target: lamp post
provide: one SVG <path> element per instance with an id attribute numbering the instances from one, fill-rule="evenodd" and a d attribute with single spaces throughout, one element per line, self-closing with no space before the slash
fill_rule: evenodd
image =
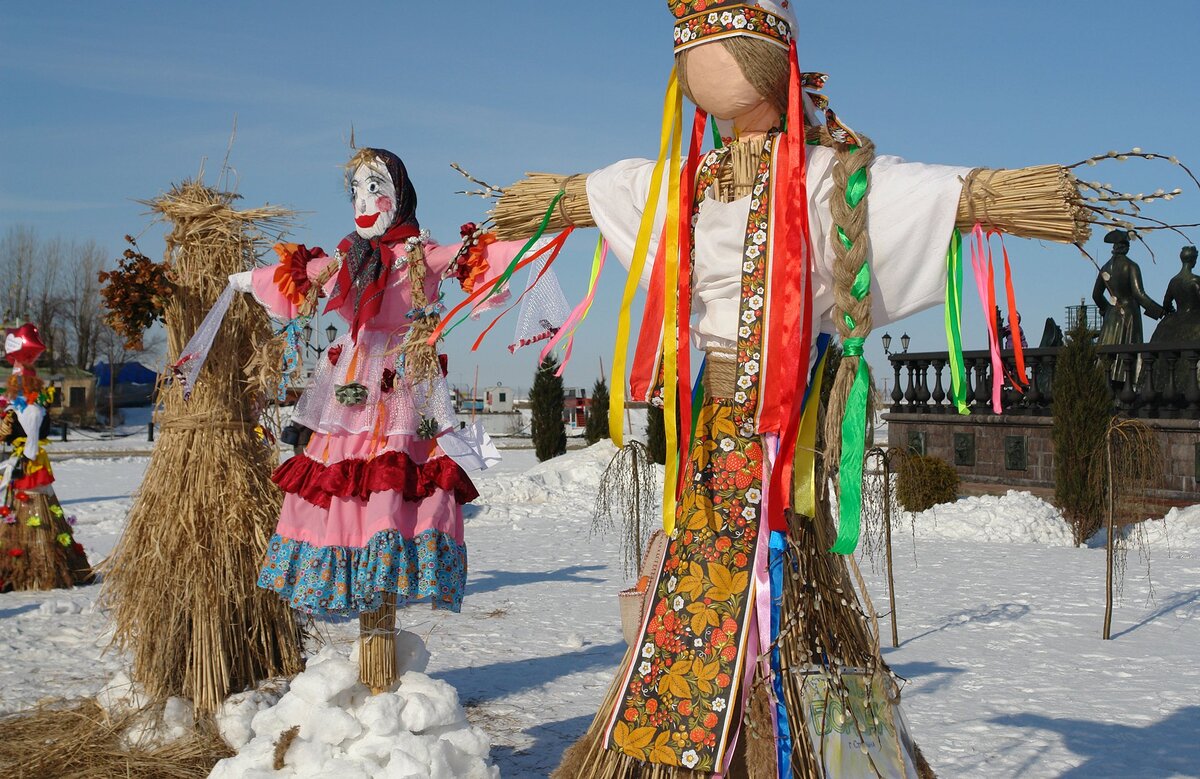
<path id="1" fill-rule="evenodd" d="M 907 353 L 910 343 L 910 336 L 905 332 L 901 337 L 902 353 Z"/>
<path id="2" fill-rule="evenodd" d="M 892 340 L 892 338 L 888 332 L 885 332 L 881 337 L 882 344 L 885 354 L 891 356 L 890 347 Z"/>
<path id="3" fill-rule="evenodd" d="M 326 349 L 337 337 L 337 329 L 332 323 L 325 328 L 326 342 L 326 346 L 314 345 L 312 343 L 314 332 L 311 323 L 304 325 L 303 331 L 306 348 L 315 355 L 319 359 Z"/>

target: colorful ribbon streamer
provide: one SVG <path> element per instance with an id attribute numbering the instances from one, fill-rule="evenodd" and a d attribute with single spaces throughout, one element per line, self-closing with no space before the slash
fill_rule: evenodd
<path id="1" fill-rule="evenodd" d="M 587 316 L 593 303 L 598 284 L 598 280 L 605 264 L 609 247 L 602 234 L 598 239 L 593 258 L 587 292 L 584 298 L 571 312 L 558 331 L 550 339 L 539 354 L 539 362 L 543 360 L 557 344 L 565 339 L 564 356 L 556 375 L 561 376 L 569 360 L 575 331 Z"/>
<path id="2" fill-rule="evenodd" d="M 951 377 L 951 399 L 960 415 L 970 415 L 966 395 L 965 362 L 963 356 L 961 330 L 963 277 L 962 268 L 962 234 L 957 228 L 953 232 L 947 252 L 947 273 L 946 296 L 944 311 Z"/>
<path id="3" fill-rule="evenodd" d="M 972 231 L 971 257 L 978 295 L 985 312 L 984 316 L 988 337 L 992 371 L 992 409 L 997 414 L 1002 413 L 1002 404 L 1001 389 L 1004 370 L 1000 352 L 999 336 L 995 316 L 993 273 L 989 247 L 981 224 L 977 222 Z"/>
<path id="4" fill-rule="evenodd" d="M 658 158 L 653 169 L 646 207 L 643 211 L 619 311 L 613 362 L 613 380 L 610 397 L 609 416 L 609 431 L 614 444 L 619 447 L 624 446 L 624 418 L 628 342 L 630 329 L 630 311 L 646 262 L 658 204 L 662 190 L 662 175 L 672 148 L 673 126 L 680 123 L 681 98 L 676 72 L 672 68 L 664 98 L 664 114 Z M 678 165 L 677 153 L 674 164 Z"/>

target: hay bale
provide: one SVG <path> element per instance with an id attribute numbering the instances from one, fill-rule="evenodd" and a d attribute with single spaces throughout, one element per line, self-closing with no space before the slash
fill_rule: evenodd
<path id="1" fill-rule="evenodd" d="M 212 712 L 230 694 L 271 676 L 296 674 L 301 664 L 299 633 L 291 612 L 277 597 L 256 587 L 257 574 L 283 498 L 269 478 L 278 456 L 256 433 L 261 397 L 257 383 L 247 381 L 244 371 L 259 346 L 272 335 L 264 311 L 242 298 L 234 300 L 189 402 L 177 384 L 163 387 L 158 422 L 161 433 L 122 538 L 105 566 L 105 601 L 113 608 L 115 644 L 132 654 L 132 677 L 153 697 L 183 696 L 192 700 L 198 713 Z M 194 182 L 185 182 L 146 205 L 173 228 L 166 239 L 166 256 L 178 291 L 164 306 L 169 361 L 174 361 L 226 284 L 228 275 L 250 268 L 291 213 L 276 206 L 236 211 L 231 205 L 236 196 Z"/>

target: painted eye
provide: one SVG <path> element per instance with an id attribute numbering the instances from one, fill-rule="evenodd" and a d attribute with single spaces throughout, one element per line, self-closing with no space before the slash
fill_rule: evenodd
<path id="1" fill-rule="evenodd" d="M 379 189 L 378 183 L 373 181 L 372 181 L 367 184 L 368 193 L 372 194 L 376 194 Z"/>

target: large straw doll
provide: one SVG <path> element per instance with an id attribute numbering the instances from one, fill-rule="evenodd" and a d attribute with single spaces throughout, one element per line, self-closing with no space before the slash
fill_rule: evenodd
<path id="1" fill-rule="evenodd" d="M 4 495 L 0 508 L 0 590 L 41 590 L 69 587 L 92 582 L 93 575 L 83 547 L 74 537 L 71 519 L 65 515 L 53 489 L 54 475 L 47 453 L 48 407 L 53 399 L 53 388 L 45 385 L 33 365 L 45 348 L 35 325 L 27 323 L 6 332 L 3 358 L 13 366 L 6 392 L 0 402 L 0 432 L 12 449 L 11 455 L 0 467 L 0 492 Z"/>
<path id="2" fill-rule="evenodd" d="M 798 69 L 795 10 L 789 2 L 668 2 L 675 20 L 676 67 L 668 84 L 660 160 L 626 160 L 584 176 L 534 174 L 505 191 L 494 213 L 500 238 L 526 237 L 535 227 L 596 226 L 631 274 L 618 324 L 610 429 L 621 437 L 625 370 L 633 397 L 664 404 L 669 446 L 663 518 L 671 542 L 648 592 L 642 626 L 589 732 L 567 753 L 556 777 L 676 777 L 715 774 L 806 777 L 929 776 L 933 773 L 905 730 L 896 679 L 881 659 L 872 611 L 850 557 L 856 546 L 870 376 L 861 354 L 869 329 L 946 301 L 955 334 L 961 294 L 961 228 L 1080 243 L 1110 212 L 1083 204 L 1075 178 L 1061 165 L 1000 172 L 909 163 L 875 154 L 873 142 L 840 123 L 819 93 L 825 77 Z M 826 408 L 820 408 L 822 360 L 834 334 L 844 351 Z M 638 282 L 649 290 L 635 352 L 626 356 L 630 307 Z M 689 135 L 683 135 L 681 91 L 698 106 Z M 690 383 L 690 347 L 706 354 L 695 393 Z M 952 396 L 965 412 L 962 366 L 956 364 Z M 838 485 L 839 516 L 835 526 L 826 490 L 831 477 Z M 702 154 L 711 118 L 720 135 L 713 150 Z"/>
<path id="3" fill-rule="evenodd" d="M 295 609 L 317 616 L 360 615 L 363 629 L 361 668 L 363 681 L 378 691 L 394 682 L 395 606 L 426 599 L 437 609 L 460 610 L 466 574 L 462 505 L 478 495 L 463 467 L 478 469 L 498 460 L 498 453 L 480 429 L 459 429 L 440 356 L 426 340 L 441 317 L 441 280 L 454 275 L 466 280 L 486 274 L 488 255 L 502 267 L 516 247 L 492 244 L 466 229 L 464 246 L 438 246 L 420 229 L 416 214 L 417 195 L 400 158 L 385 149 L 359 149 L 347 165 L 347 179 L 354 208 L 355 231 L 341 241 L 334 255 L 294 244 L 276 245 L 281 263 L 230 277 L 232 289 L 251 293 L 273 315 L 293 324 L 314 310 L 317 296 L 331 296 L 325 310 L 344 318 L 350 330 L 327 348 L 291 418 L 308 439 L 303 453 L 284 461 L 272 478 L 286 492 L 277 529 L 270 542 L 258 585 L 276 592 Z M 189 347 L 180 363 L 187 367 Z"/>

